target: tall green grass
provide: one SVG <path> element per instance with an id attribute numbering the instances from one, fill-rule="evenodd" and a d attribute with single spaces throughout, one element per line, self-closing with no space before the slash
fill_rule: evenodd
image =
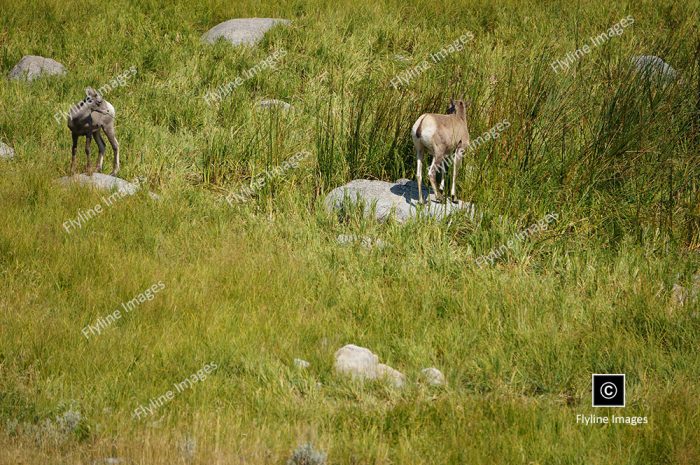
<path id="1" fill-rule="evenodd" d="M 0 68 L 6 73 L 25 54 L 47 55 L 67 65 L 69 76 L 22 83 L 0 80 L 0 139 L 16 148 L 17 157 L 0 165 L 0 463 L 90 463 L 99 457 L 118 456 L 135 463 L 183 463 L 180 445 L 190 437 L 198 442 L 194 463 L 283 463 L 297 445 L 308 441 L 329 453 L 329 463 L 698 463 L 698 302 L 674 305 L 673 284 L 691 288 L 700 263 L 698 2 L 631 2 L 430 2 L 330 3 L 308 0 L 276 2 L 104 2 L 87 7 L 74 2 L 0 0 Z M 410 128 L 421 112 L 443 112 L 451 96 L 471 98 L 468 123 L 473 139 L 505 119 L 512 124 L 499 138 L 470 151 L 458 180 L 458 197 L 476 203 L 477 215 L 440 221 L 377 224 L 353 209 L 340 220 L 321 205 L 328 191 L 355 178 L 391 180 L 416 176 Z M 61 224 L 101 202 L 99 192 L 60 188 L 53 181 L 68 172 L 70 132 L 52 116 L 81 98 L 86 86 L 98 87 L 131 66 L 139 73 L 104 97 L 116 107 L 124 179 L 142 178 L 163 200 L 155 203 L 144 193 L 120 201 L 68 235 Z M 650 424 L 634 427 L 577 426 L 576 414 L 601 413 L 590 407 L 590 374 L 596 372 L 626 372 L 629 405 L 615 414 L 648 416 Z M 358 384 L 333 374 L 333 352 L 348 342 L 366 346 L 409 377 L 409 387 L 399 392 L 380 383 Z M 257 47 L 200 44 L 201 34 L 224 19 L 255 16 L 292 18 L 292 26 L 273 29 Z M 86 340 L 80 330 L 161 280 L 167 288 L 97 336 Z M 139 422 L 130 414 L 213 360 L 219 367 L 212 375 Z M 630 14 L 635 24 L 579 60 L 566 72 L 554 73 L 549 65 Z M 680 71 L 683 80 L 661 85 L 630 72 L 631 55 L 658 54 Z M 390 80 L 470 30 L 475 40 L 397 90 Z M 214 106 L 204 102 L 203 94 L 231 81 L 279 49 L 288 51 L 275 70 L 264 70 Z M 515 245 L 493 266 L 478 268 L 474 259 L 506 243 L 550 211 L 560 216 L 547 230 Z M 312 154 L 297 167 L 269 180 L 248 203 L 230 206 L 223 200 L 303 150 Z M 421 368 L 434 365 L 445 372 L 449 385 L 434 390 L 416 382 Z M 336 244 L 338 233 L 380 238 L 389 245 L 382 250 Z M 292 111 L 258 109 L 262 98 L 279 98 L 293 105 Z M 67 411 L 81 413 L 79 425 L 72 434 L 60 428 Z M 311 361 L 311 369 L 298 371 L 291 362 L 296 356 Z"/>

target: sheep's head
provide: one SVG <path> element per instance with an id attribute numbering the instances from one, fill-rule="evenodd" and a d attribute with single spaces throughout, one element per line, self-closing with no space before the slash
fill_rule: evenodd
<path id="1" fill-rule="evenodd" d="M 101 95 L 97 92 L 91 87 L 85 88 L 86 96 L 83 101 L 88 104 L 91 110 L 96 110 L 101 108 L 104 101 Z"/>
<path id="2" fill-rule="evenodd" d="M 447 110 L 447 114 L 455 114 L 466 120 L 466 111 L 471 102 L 470 100 L 458 99 L 456 100 L 452 98 L 450 100 L 450 105 Z"/>

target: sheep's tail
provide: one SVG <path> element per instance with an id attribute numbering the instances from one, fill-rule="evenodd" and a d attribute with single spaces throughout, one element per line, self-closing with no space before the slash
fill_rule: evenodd
<path id="1" fill-rule="evenodd" d="M 425 115 L 423 115 L 420 120 L 420 121 L 416 130 L 416 138 L 420 139 L 421 137 L 421 131 L 422 123 L 425 118 Z"/>

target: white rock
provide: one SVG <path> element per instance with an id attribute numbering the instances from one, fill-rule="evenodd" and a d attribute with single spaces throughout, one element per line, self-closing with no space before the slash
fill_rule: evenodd
<path id="1" fill-rule="evenodd" d="M 383 364 L 378 364 L 376 368 L 377 374 L 377 378 L 384 379 L 388 381 L 396 387 L 399 388 L 403 387 L 405 384 L 405 376 L 397 370 L 387 365 Z"/>
<path id="2" fill-rule="evenodd" d="M 64 185 L 68 185 L 75 184 L 85 186 L 90 186 L 98 190 L 113 191 L 118 192 L 124 196 L 133 195 L 141 188 L 138 184 L 129 182 L 123 179 L 116 177 L 100 173 L 94 173 L 91 177 L 85 174 L 80 174 L 73 176 L 68 176 L 58 179 L 58 182 Z M 161 199 L 157 194 L 149 193 L 150 197 L 155 200 Z"/>
<path id="3" fill-rule="evenodd" d="M 673 303 L 680 306 L 687 304 L 685 303 L 694 304 L 700 297 L 700 272 L 697 272 L 693 277 L 689 289 L 679 284 L 674 284 L 671 293 Z"/>
<path id="4" fill-rule="evenodd" d="M 344 209 L 345 202 L 351 203 L 364 202 L 364 213 L 367 217 L 374 212 L 374 217 L 380 221 L 385 221 L 393 216 L 400 224 L 419 215 L 418 202 L 418 187 L 416 182 L 406 179 L 400 179 L 396 183 L 374 180 L 357 179 L 343 186 L 333 189 L 327 196 L 324 202 L 325 207 L 328 211 Z M 462 210 L 473 219 L 475 212 L 475 208 L 473 204 L 466 202 L 453 203 L 448 200 L 445 204 L 434 201 L 433 191 L 427 187 L 423 189 L 424 203 L 421 207 L 421 213 L 437 218 L 443 218 Z M 426 201 L 429 192 L 432 200 Z"/>
<path id="5" fill-rule="evenodd" d="M 13 148 L 1 142 L 0 143 L 0 158 L 3 159 L 10 159 L 14 157 L 15 153 Z"/>
<path id="6" fill-rule="evenodd" d="M 442 372 L 436 368 L 431 367 L 421 370 L 422 379 L 427 383 L 433 386 L 439 386 L 445 384 L 445 378 Z"/>
<path id="7" fill-rule="evenodd" d="M 374 354 L 368 349 L 351 344 L 349 344 L 336 351 L 335 356 L 335 368 L 338 373 L 344 374 L 348 374 L 354 377 L 363 377 L 376 378 L 376 368 L 378 364 L 378 356 Z"/>
<path id="8" fill-rule="evenodd" d="M 289 20 L 272 18 L 240 18 L 228 20 L 215 26 L 202 36 L 202 40 L 208 43 L 212 44 L 220 39 L 224 39 L 234 45 L 255 45 L 262 39 L 267 31 L 278 24 L 283 25 L 291 24 Z"/>
<path id="9" fill-rule="evenodd" d="M 9 79 L 32 81 L 44 75 L 62 75 L 66 74 L 66 69 L 62 64 L 52 59 L 39 56 L 28 55 L 22 58 L 9 73 Z"/>
<path id="10" fill-rule="evenodd" d="M 672 291 L 672 299 L 673 303 L 680 306 L 684 305 L 688 298 L 688 290 L 682 286 L 678 284 L 674 284 Z"/>
<path id="11" fill-rule="evenodd" d="M 304 359 L 295 358 L 293 362 L 295 366 L 301 369 L 305 369 L 310 367 L 311 365 L 308 361 L 302 360 Z"/>
<path id="12" fill-rule="evenodd" d="M 354 379 L 363 380 L 385 379 L 397 387 L 402 387 L 405 383 L 405 376 L 396 370 L 386 365 L 379 363 L 378 356 L 373 353 L 368 349 L 351 344 L 349 344 L 336 351 L 335 356 L 335 369 L 337 373 L 350 376 Z"/>
<path id="13" fill-rule="evenodd" d="M 105 458 L 99 459 L 92 461 L 93 465 L 118 465 L 124 463 L 124 459 L 116 457 L 109 457 Z"/>

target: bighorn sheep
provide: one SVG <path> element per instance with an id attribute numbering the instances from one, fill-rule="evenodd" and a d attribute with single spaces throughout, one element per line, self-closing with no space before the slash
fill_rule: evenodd
<path id="1" fill-rule="evenodd" d="M 100 133 L 100 129 L 104 131 L 114 152 L 114 165 L 111 175 L 116 175 L 120 169 L 119 152 L 119 145 L 116 138 L 114 126 L 115 112 L 114 107 L 89 86 L 86 90 L 86 97 L 75 105 L 70 111 L 67 121 L 72 134 L 72 147 L 71 174 L 75 174 L 77 141 L 80 136 L 86 136 L 86 145 L 85 150 L 87 158 L 87 169 L 88 175 L 92 175 L 92 169 L 90 156 L 91 150 L 91 141 L 94 134 L 99 152 L 99 156 L 96 169 L 98 173 L 102 171 L 105 149 L 105 144 Z"/>
<path id="2" fill-rule="evenodd" d="M 442 202 L 444 198 L 443 191 L 447 167 L 453 162 L 445 158 L 454 154 L 454 166 L 452 174 L 451 196 L 452 201 L 456 201 L 456 185 L 457 173 L 464 154 L 465 149 L 469 146 L 470 138 L 466 118 L 467 101 L 451 99 L 451 104 L 447 114 L 437 114 L 427 113 L 420 116 L 412 127 L 412 137 L 417 156 L 417 168 L 416 175 L 418 186 L 419 203 L 423 203 L 422 190 L 422 168 L 424 152 L 427 151 L 434 156 L 428 172 L 430 183 L 436 195 L 437 200 Z M 436 175 L 439 170 L 442 174 L 441 184 L 439 190 L 436 181 Z"/>

